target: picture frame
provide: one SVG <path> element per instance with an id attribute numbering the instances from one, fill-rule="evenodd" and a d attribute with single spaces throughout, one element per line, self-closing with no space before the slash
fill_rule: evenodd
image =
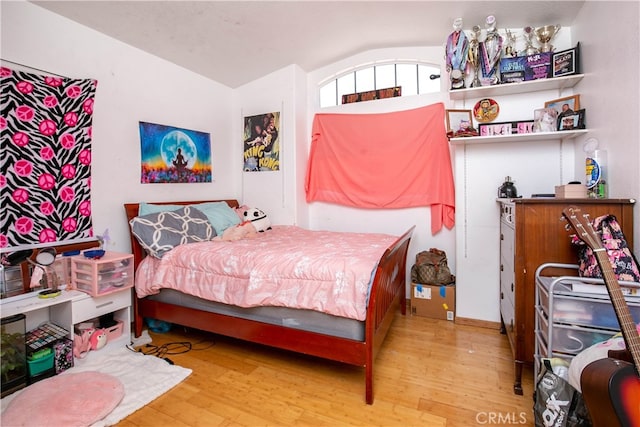
<path id="1" fill-rule="evenodd" d="M 585 111 L 586 110 L 582 109 L 577 111 L 573 114 L 566 115 L 559 119 L 559 130 L 562 131 L 581 129 L 585 129 Z"/>
<path id="2" fill-rule="evenodd" d="M 557 131 L 558 123 L 558 112 L 553 108 L 542 108 L 534 110 L 534 120 L 533 131 L 534 133 L 541 132 L 552 132 Z"/>
<path id="3" fill-rule="evenodd" d="M 579 73 L 579 52 L 580 42 L 575 47 L 561 51 L 553 53 L 552 60 L 552 77 L 558 77 L 571 75 Z"/>
<path id="4" fill-rule="evenodd" d="M 446 109 L 446 132 L 456 132 L 463 131 L 473 126 L 472 117 L 472 111 L 470 110 Z"/>
<path id="5" fill-rule="evenodd" d="M 561 121 L 565 116 L 570 115 L 574 115 L 580 108 L 580 95 L 578 94 L 565 97 L 548 101 L 545 104 L 545 108 L 548 109 L 550 108 L 556 110 L 557 114 L 557 129 L 560 130 L 560 125 Z"/>
<path id="6" fill-rule="evenodd" d="M 209 133 L 195 130 L 154 123 L 139 121 L 139 126 L 141 161 L 140 184 L 161 184 L 184 183 L 190 184 L 212 182 L 213 177 L 212 166 L 211 137 Z"/>
<path id="7" fill-rule="evenodd" d="M 533 133 L 534 121 L 532 120 L 529 120 L 525 121 L 520 121 L 516 122 L 514 126 L 514 130 L 516 134 L 524 134 Z"/>
<path id="8" fill-rule="evenodd" d="M 496 123 L 478 124 L 480 136 L 492 136 L 509 135 L 513 134 L 513 122 L 504 122 L 500 123 Z"/>

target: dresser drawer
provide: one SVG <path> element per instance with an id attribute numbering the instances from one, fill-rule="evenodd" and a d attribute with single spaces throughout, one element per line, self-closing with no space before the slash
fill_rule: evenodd
<path id="1" fill-rule="evenodd" d="M 108 294 L 103 296 L 91 297 L 88 295 L 84 298 L 73 301 L 73 324 L 77 324 L 86 320 L 122 309 L 130 307 L 131 303 L 131 289 L 127 289 L 122 291 Z"/>

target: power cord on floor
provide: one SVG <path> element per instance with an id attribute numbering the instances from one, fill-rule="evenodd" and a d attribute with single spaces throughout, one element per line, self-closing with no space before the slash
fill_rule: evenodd
<path id="1" fill-rule="evenodd" d="M 211 347 L 216 343 L 209 341 L 207 346 L 196 348 L 201 344 L 208 342 L 204 340 L 200 340 L 194 344 L 188 341 L 174 342 L 166 343 L 158 346 L 149 343 L 136 348 L 130 345 L 125 346 L 131 351 L 142 353 L 145 355 L 151 355 L 163 359 L 168 363 L 174 365 L 173 361 L 166 356 L 173 355 L 183 354 L 193 350 L 194 351 L 200 351 L 205 350 Z"/>
<path id="2" fill-rule="evenodd" d="M 168 355 L 184 354 L 192 350 L 192 346 L 191 342 L 184 341 L 182 342 L 174 342 L 168 343 L 158 346 L 151 344 L 147 344 L 139 348 L 138 351 L 146 355 L 153 355 L 158 357 L 163 358 Z"/>

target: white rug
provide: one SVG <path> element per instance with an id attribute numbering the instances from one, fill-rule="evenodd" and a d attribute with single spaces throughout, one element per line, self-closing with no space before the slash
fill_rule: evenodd
<path id="1" fill-rule="evenodd" d="M 125 396 L 118 406 L 106 417 L 91 427 L 98 427 L 109 426 L 115 424 L 157 398 L 178 384 L 191 374 L 192 370 L 171 364 L 162 359 L 133 352 L 122 346 L 112 348 L 108 346 L 101 350 L 92 352 L 84 359 L 76 360 L 75 366 L 61 374 L 89 371 L 95 371 L 115 376 L 124 384 Z M 3 412 L 12 399 L 19 395 L 19 391 L 2 399 L 1 406 Z"/>

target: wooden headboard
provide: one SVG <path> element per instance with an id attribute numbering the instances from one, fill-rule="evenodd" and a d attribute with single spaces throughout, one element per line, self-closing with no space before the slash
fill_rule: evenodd
<path id="1" fill-rule="evenodd" d="M 226 202 L 231 208 L 235 208 L 239 206 L 239 202 L 234 199 L 229 199 L 227 200 L 212 200 L 190 201 L 177 201 L 155 202 L 147 202 L 145 203 L 156 205 L 196 205 L 201 203 L 216 202 Z M 131 231 L 129 226 L 129 231 L 132 253 L 134 256 L 134 272 L 136 271 L 139 264 L 146 255 L 145 251 L 139 243 Z M 140 202 L 136 203 L 125 203 L 124 205 L 127 218 L 127 224 L 138 215 Z"/>

